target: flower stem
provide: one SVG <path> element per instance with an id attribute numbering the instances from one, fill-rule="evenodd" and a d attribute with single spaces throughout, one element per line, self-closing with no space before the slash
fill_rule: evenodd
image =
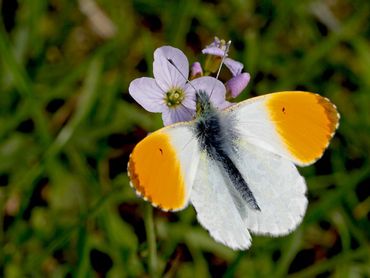
<path id="1" fill-rule="evenodd" d="M 145 208 L 145 223 L 146 233 L 148 245 L 149 254 L 148 261 L 149 271 L 150 277 L 157 277 L 157 262 L 156 245 L 155 232 L 154 228 L 153 213 L 153 207 L 148 203 Z"/>

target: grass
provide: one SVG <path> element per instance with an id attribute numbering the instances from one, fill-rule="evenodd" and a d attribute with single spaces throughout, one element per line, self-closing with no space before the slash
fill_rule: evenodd
<path id="1" fill-rule="evenodd" d="M 101 0 L 91 7 L 93 1 L 35 0 L 31 1 L 1 1 L 0 52 L 0 276 L 9 277 L 92 277 L 158 276 L 175 277 L 286 277 L 311 277 L 316 276 L 361 277 L 370 276 L 369 232 L 370 136 L 370 25 L 370 4 L 366 1 L 256 1 L 148 1 L 144 0 L 128 1 Z M 307 180 L 309 208 L 301 226 L 291 234 L 282 238 L 254 237 L 251 249 L 244 252 L 235 252 L 215 242 L 195 220 L 196 215 L 192 207 L 177 213 L 165 213 L 150 207 L 134 194 L 128 183 L 126 168 L 128 157 L 135 144 L 149 132 L 162 127 L 160 115 L 148 113 L 138 106 L 128 94 L 128 85 L 134 78 L 152 75 L 152 52 L 161 45 L 171 45 L 184 50 L 191 63 L 203 58 L 199 51 L 216 36 L 232 40 L 231 56 L 242 62 L 252 78 L 239 100 L 266 93 L 283 90 L 305 90 L 319 93 L 333 100 L 341 114 L 341 125 L 324 157 L 314 165 L 300 170 Z"/>

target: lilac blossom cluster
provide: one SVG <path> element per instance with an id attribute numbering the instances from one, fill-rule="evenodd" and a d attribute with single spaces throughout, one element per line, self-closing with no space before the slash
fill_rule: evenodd
<path id="1" fill-rule="evenodd" d="M 129 90 L 130 95 L 145 109 L 150 112 L 161 113 L 164 125 L 169 125 L 178 122 L 192 120 L 195 116 L 196 105 L 195 101 L 196 91 L 205 91 L 209 93 L 212 104 L 218 109 L 225 109 L 234 103 L 227 101 L 238 96 L 246 87 L 250 79 L 250 75 L 246 72 L 242 72 L 244 66 L 239 62 L 229 58 L 227 53 L 228 43 L 216 37 L 212 43 L 202 50 L 202 53 L 207 55 L 204 67 L 204 70 L 199 62 L 193 63 L 190 70 L 190 82 L 188 82 L 189 74 L 189 64 L 188 60 L 182 51 L 176 48 L 169 46 L 163 46 L 155 50 L 154 54 L 153 71 L 154 78 L 143 77 L 134 80 L 130 83 Z M 222 61 L 232 74 L 232 78 L 224 84 L 219 80 L 209 75 L 217 72 Z"/>

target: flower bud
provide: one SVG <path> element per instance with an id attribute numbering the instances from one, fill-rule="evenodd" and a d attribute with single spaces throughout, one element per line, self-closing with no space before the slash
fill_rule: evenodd
<path id="1" fill-rule="evenodd" d="M 203 76 L 203 71 L 200 63 L 198 62 L 194 62 L 191 67 L 191 69 L 190 80 Z"/>

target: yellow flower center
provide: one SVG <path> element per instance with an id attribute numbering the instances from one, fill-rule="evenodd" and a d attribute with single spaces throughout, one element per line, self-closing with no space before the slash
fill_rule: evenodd
<path id="1" fill-rule="evenodd" d="M 180 88 L 171 88 L 165 95 L 165 101 L 168 107 L 172 107 L 171 108 L 181 104 L 185 97 L 185 95 L 184 91 Z"/>

